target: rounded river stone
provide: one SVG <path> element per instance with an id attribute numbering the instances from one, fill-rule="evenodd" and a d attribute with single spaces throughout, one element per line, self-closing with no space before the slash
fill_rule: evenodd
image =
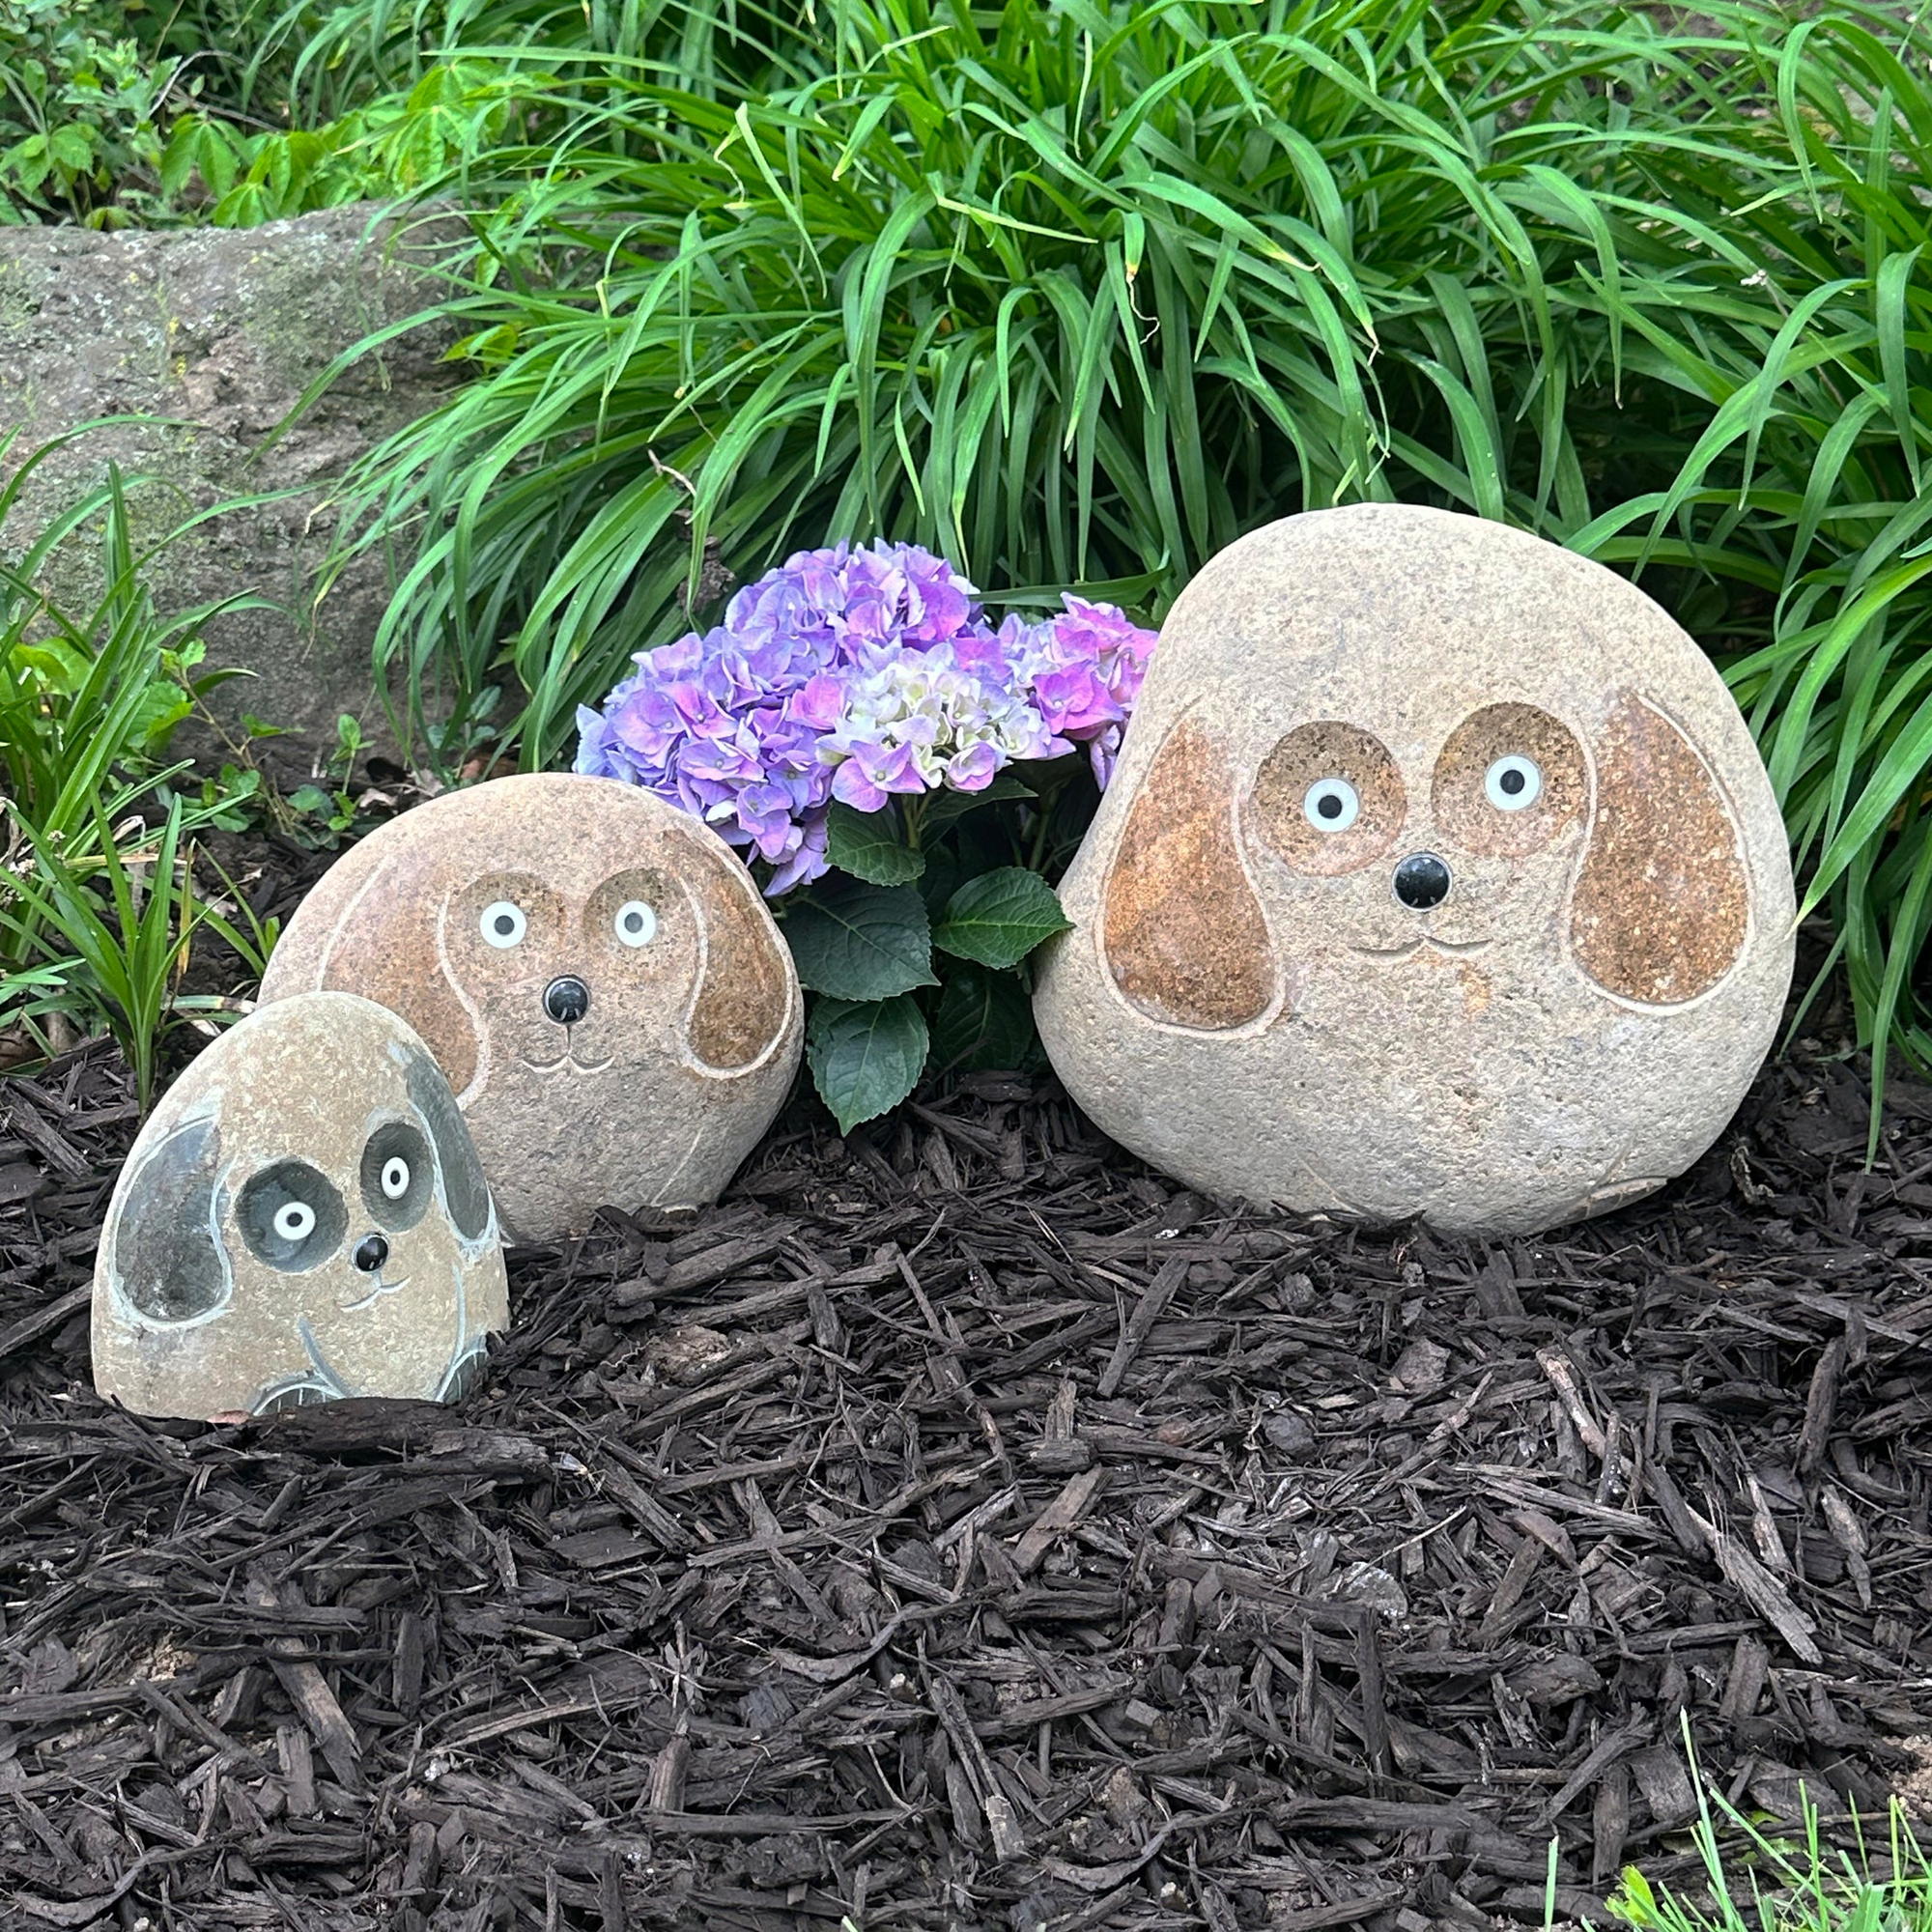
<path id="1" fill-rule="evenodd" d="M 512 777 L 443 794 L 380 827 L 342 857 L 310 893 L 281 937 L 263 985 L 264 1002 L 326 986 L 359 993 L 398 1011 L 428 1040 L 456 1091 L 510 1237 L 532 1242 L 582 1232 L 600 1206 L 683 1208 L 713 1201 L 786 1098 L 802 1053 L 802 997 L 789 953 L 743 862 L 701 821 L 641 790 L 603 778 L 547 773 Z"/>
<path id="2" fill-rule="evenodd" d="M 1159 1169 L 1210 1193 L 1379 1221 L 1419 1216 L 1449 1232 L 1533 1233 L 1640 1197 L 1693 1163 L 1727 1123 L 1773 1039 L 1792 972 L 1794 902 L 1785 830 L 1748 729 L 1710 660 L 1651 599 L 1605 568 L 1499 524 L 1418 507 L 1362 505 L 1288 518 L 1229 546 L 1187 586 L 1168 617 L 1117 772 L 1060 895 L 1074 928 L 1048 948 L 1035 1008 L 1055 1071 L 1096 1124 Z"/>
<path id="3" fill-rule="evenodd" d="M 113 1195 L 97 1257 L 92 1320 L 93 1369 L 98 1389 L 139 1413 L 207 1419 L 360 1395 L 447 1400 L 461 1394 L 482 1360 L 486 1334 L 508 1326 L 507 1284 L 497 1227 L 480 1161 L 446 1081 L 423 1040 L 395 1014 L 362 998 L 328 991 L 259 1009 L 207 1047 L 163 1097 L 135 1141 Z"/>

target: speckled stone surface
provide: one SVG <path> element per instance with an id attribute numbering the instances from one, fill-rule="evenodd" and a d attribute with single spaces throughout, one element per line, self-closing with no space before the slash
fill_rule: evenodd
<path id="1" fill-rule="evenodd" d="M 253 740 L 250 753 L 289 787 L 309 778 L 316 756 L 334 750 L 339 714 L 359 717 L 367 746 L 397 755 L 375 690 L 370 648 L 391 588 L 384 558 L 368 552 L 350 560 L 318 602 L 319 576 L 336 530 L 332 483 L 382 439 L 432 411 L 462 378 L 443 357 L 455 331 L 440 324 L 409 330 L 344 371 L 298 414 L 296 406 L 342 351 L 437 298 L 436 266 L 468 226 L 448 215 L 387 217 L 373 204 L 354 204 L 248 227 L 95 230 L 72 224 L 0 226 L 0 428 L 20 433 L 0 458 L 0 479 L 62 436 L 25 478 L 6 529 L 12 555 L 120 465 L 144 544 L 193 509 L 245 497 L 251 503 L 199 523 L 152 554 L 142 575 L 167 612 L 260 592 L 270 607 L 225 610 L 204 623 L 209 668 L 237 666 L 252 674 L 210 691 L 206 706 L 235 735 L 252 712 L 278 726 L 280 735 Z M 73 609 L 91 610 L 105 590 L 92 521 L 54 550 L 45 580 Z M 175 748 L 221 757 L 225 749 L 198 719 L 183 724 Z"/>
<path id="2" fill-rule="evenodd" d="M 721 838 L 690 814 L 612 780 L 554 773 L 507 778 L 443 795 L 378 828 L 327 872 L 282 934 L 262 989 L 265 1002 L 323 986 L 357 992 L 401 1012 L 431 1044 L 457 1093 L 510 1236 L 528 1242 L 582 1232 L 599 1208 L 690 1207 L 715 1199 L 787 1096 L 802 1050 L 802 998 L 790 956 L 744 865 Z"/>
<path id="3" fill-rule="evenodd" d="M 460 1393 L 481 1361 L 486 1334 L 508 1326 L 507 1283 L 496 1218 L 480 1162 L 446 1081 L 421 1038 L 390 1011 L 344 993 L 317 993 L 260 1009 L 209 1045 L 163 1097 L 133 1145 L 111 1202 L 98 1253 L 92 1321 L 93 1371 L 99 1391 L 142 1413 L 205 1419 L 354 1396 L 444 1399 Z"/>
<path id="4" fill-rule="evenodd" d="M 1418 1215 L 1451 1232 L 1533 1232 L 1636 1199 L 1690 1165 L 1721 1132 L 1772 1042 L 1792 971 L 1794 900 L 1784 828 L 1748 730 L 1714 667 L 1654 601 L 1605 568 L 1494 523 L 1417 507 L 1363 505 L 1286 519 L 1228 547 L 1191 582 L 1169 614 L 1116 775 L 1060 895 L 1075 928 L 1048 947 L 1035 1009 L 1055 1071 L 1098 1126 L 1159 1168 L 1214 1194 L 1384 1221 Z"/>

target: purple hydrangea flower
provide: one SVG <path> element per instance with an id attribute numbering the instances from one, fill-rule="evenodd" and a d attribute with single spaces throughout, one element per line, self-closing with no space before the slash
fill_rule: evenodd
<path id="1" fill-rule="evenodd" d="M 1067 596 L 1063 612 L 1037 624 L 1010 617 L 995 631 L 986 623 L 974 587 L 944 560 L 913 545 L 841 546 L 800 554 L 733 596 L 719 627 L 637 655 L 637 672 L 611 690 L 601 710 L 580 707 L 577 771 L 636 783 L 692 811 L 772 867 L 767 893 L 778 895 L 825 872 L 828 805 L 834 797 L 866 811 L 937 788 L 982 790 L 1009 761 L 1059 757 L 1084 742 L 1103 786 L 1139 691 L 1154 638 L 1113 607 Z"/>

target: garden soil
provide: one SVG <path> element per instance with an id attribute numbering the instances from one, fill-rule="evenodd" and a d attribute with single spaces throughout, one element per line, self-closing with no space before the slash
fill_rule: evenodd
<path id="1" fill-rule="evenodd" d="M 1932 1331 L 1932 1093 L 1895 1090 L 1876 1168 L 1863 1172 L 1866 1091 L 1845 1066 L 1806 1051 L 1770 1070 L 1718 1151 L 1658 1202 L 1550 1239 L 1485 1244 L 1231 1211 L 1165 1184 L 1099 1139 L 1049 1081 L 979 1077 L 844 1141 L 800 1100 L 717 1208 L 673 1222 L 611 1215 L 581 1244 L 512 1254 L 515 1332 L 461 1408 L 359 1402 L 220 1429 L 140 1421 L 91 1393 L 85 1304 L 99 1225 L 137 1115 L 119 1057 L 95 1041 L 0 1091 L 0 1918 L 17 1928 L 751 1928 L 1422 1927 L 1542 1921 L 1552 1836 L 1559 1916 L 1597 1918 L 1623 1864 L 1694 1886 L 1687 1722 L 1709 1784 L 1774 1828 L 1813 1800 L 1839 1837 L 1910 1777 L 1932 1716 L 1925 1336 Z"/>

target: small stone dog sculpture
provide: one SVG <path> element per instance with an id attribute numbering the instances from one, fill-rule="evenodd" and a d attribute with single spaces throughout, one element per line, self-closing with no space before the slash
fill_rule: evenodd
<path id="1" fill-rule="evenodd" d="M 322 986 L 355 991 L 401 1013 L 430 1043 L 456 1091 L 510 1237 L 531 1242 L 582 1232 L 600 1205 L 687 1207 L 714 1199 L 785 1100 L 801 1056 L 802 998 L 790 956 L 743 863 L 698 819 L 642 791 L 608 779 L 550 773 L 511 777 L 444 794 L 379 827 L 332 867 L 300 906 L 274 949 L 261 993 L 265 1003 Z"/>
<path id="2" fill-rule="evenodd" d="M 461 1394 L 483 1358 L 485 1333 L 508 1326 L 507 1283 L 494 1210 L 479 1160 L 445 1079 L 426 1046 L 394 1013 L 345 993 L 317 993 L 260 1009 L 208 1046 L 163 1097 L 131 1149 L 109 1208 L 97 1259 L 92 1322 L 94 1374 L 99 1391 L 143 1413 L 208 1419 L 362 1395 L 446 1400 Z"/>
<path id="3" fill-rule="evenodd" d="M 1423 508 L 1367 504 L 1289 518 L 1228 547 L 1187 586 L 1167 619 L 1119 768 L 1061 894 L 1075 929 L 1050 945 L 1035 1009 L 1055 1071 L 1095 1123 L 1160 1169 L 1213 1193 L 1380 1220 L 1421 1216 L 1448 1231 L 1532 1232 L 1640 1197 L 1697 1159 L 1728 1121 L 1773 1039 L 1793 967 L 1793 895 L 1785 830 L 1747 728 L 1709 659 L 1648 597 L 1605 568 L 1502 525 Z"/>

